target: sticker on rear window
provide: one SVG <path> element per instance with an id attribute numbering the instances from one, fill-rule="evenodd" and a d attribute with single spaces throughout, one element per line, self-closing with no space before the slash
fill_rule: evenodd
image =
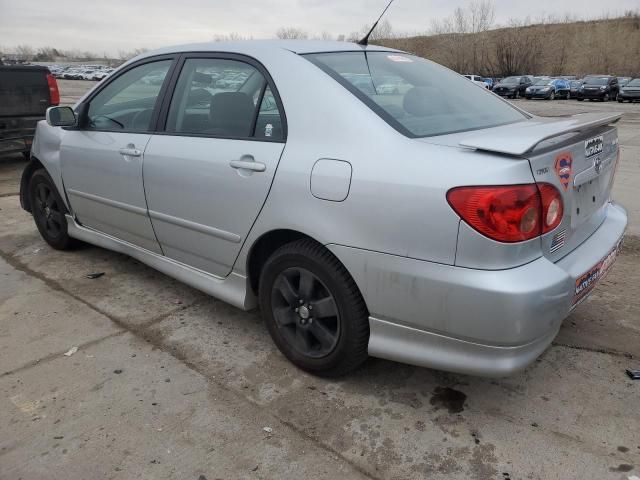
<path id="1" fill-rule="evenodd" d="M 412 59 L 408 57 L 399 55 L 388 55 L 387 58 L 392 61 L 396 62 L 413 63 Z"/>
<path id="2" fill-rule="evenodd" d="M 589 158 L 593 156 L 603 152 L 603 136 L 598 136 L 585 141 L 585 158 Z"/>

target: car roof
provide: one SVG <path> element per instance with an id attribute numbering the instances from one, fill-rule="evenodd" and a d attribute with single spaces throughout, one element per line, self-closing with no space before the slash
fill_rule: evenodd
<path id="1" fill-rule="evenodd" d="M 164 47 L 156 50 L 146 52 L 138 56 L 134 60 L 165 54 L 188 52 L 224 52 L 250 55 L 269 50 L 277 50 L 288 51 L 301 54 L 328 52 L 363 51 L 379 51 L 402 52 L 399 50 L 375 45 L 363 46 L 356 43 L 336 41 L 312 40 L 243 40 L 241 41 L 196 43 Z"/>

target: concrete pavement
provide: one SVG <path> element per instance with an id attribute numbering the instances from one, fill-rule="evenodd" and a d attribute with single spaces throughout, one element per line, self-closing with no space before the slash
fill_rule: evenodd
<path id="1" fill-rule="evenodd" d="M 361 370 L 337 381 L 319 379 L 297 370 L 278 353 L 256 312 L 245 313 L 183 285 L 124 256 L 87 245 L 70 253 L 51 250 L 40 238 L 30 216 L 19 208 L 16 186 L 22 164 L 16 160 L 0 168 L 0 479 L 214 479 L 359 478 L 382 479 L 621 479 L 640 474 L 639 383 L 626 378 L 624 368 L 640 366 L 640 237 L 630 234 L 615 268 L 589 299 L 568 318 L 553 346 L 525 372 L 505 379 L 481 379 L 371 359 Z M 634 145 L 622 145 L 631 153 L 624 156 L 617 183 L 628 171 L 630 185 L 639 185 Z M 639 212 L 637 195 L 631 195 L 626 206 Z M 621 130 L 628 142 L 634 143 L 634 132 Z M 637 232 L 640 220 L 633 216 L 630 231 Z M 87 273 L 104 272 L 102 277 L 90 280 Z M 64 355 L 72 346 L 79 349 L 71 356 Z M 536 101 L 536 108 L 553 108 Z"/>

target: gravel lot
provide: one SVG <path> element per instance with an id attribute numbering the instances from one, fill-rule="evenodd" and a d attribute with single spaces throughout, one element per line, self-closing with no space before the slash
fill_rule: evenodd
<path id="1" fill-rule="evenodd" d="M 630 212 L 629 234 L 617 264 L 595 293 L 567 319 L 553 346 L 527 371 L 506 379 L 480 379 L 371 359 L 361 370 L 336 382 L 318 379 L 293 368 L 275 349 L 257 313 L 241 312 L 125 257 L 90 245 L 73 252 L 52 251 L 40 238 L 31 218 L 20 209 L 17 194 L 23 161 L 13 157 L 0 160 L 0 479 L 236 479 L 366 478 L 375 479 L 625 479 L 640 474 L 639 382 L 632 382 L 624 373 L 625 368 L 640 368 L 640 247 L 640 105 L 562 101 L 519 101 L 518 105 L 540 115 L 563 115 L 585 111 L 625 111 L 620 127 L 623 162 L 618 172 L 615 196 Z M 94 82 L 59 81 L 63 102 L 71 103 Z M 92 281 L 85 276 L 93 271 L 106 274 Z M 62 355 L 74 346 L 79 349 L 71 356 Z"/>

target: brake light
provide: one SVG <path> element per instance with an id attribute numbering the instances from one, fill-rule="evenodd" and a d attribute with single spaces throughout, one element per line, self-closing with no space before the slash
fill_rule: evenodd
<path id="1" fill-rule="evenodd" d="M 47 81 L 49 90 L 50 98 L 50 102 L 52 106 L 57 106 L 60 102 L 60 97 L 56 79 L 51 73 L 47 73 Z"/>
<path id="2" fill-rule="evenodd" d="M 498 241 L 509 243 L 525 241 L 549 232 L 556 228 L 561 223 L 563 216 L 563 204 L 560 192 L 549 183 L 501 186 L 473 186 L 452 188 L 447 194 L 447 200 L 456 213 L 473 228 L 485 236 Z"/>

